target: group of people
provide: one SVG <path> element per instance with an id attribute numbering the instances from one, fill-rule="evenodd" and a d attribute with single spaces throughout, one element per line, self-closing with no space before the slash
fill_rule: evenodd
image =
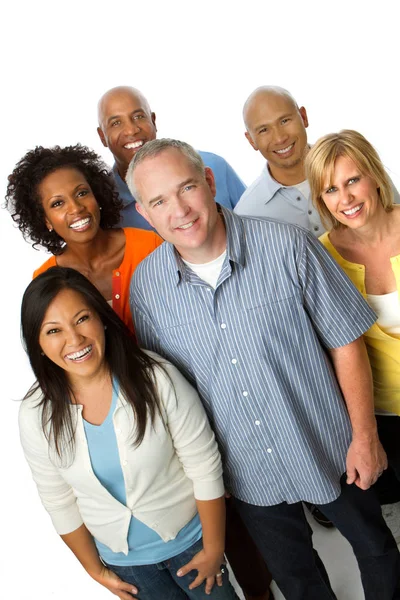
<path id="1" fill-rule="evenodd" d="M 329 600 L 336 598 L 325 569 L 314 547 L 302 503 L 307 503 L 349 540 L 357 559 L 366 600 L 400 600 L 400 557 L 396 542 L 385 521 L 374 485 L 389 465 L 400 482 L 400 450 L 396 441 L 400 431 L 400 218 L 399 197 L 374 148 L 362 135 L 349 129 L 323 137 L 310 147 L 307 141 L 308 114 L 284 88 L 258 87 L 245 102 L 243 114 L 248 142 L 267 159 L 261 175 L 248 189 L 223 158 L 173 139 L 157 139 L 156 117 L 144 95 L 134 88 L 117 87 L 104 94 L 98 105 L 98 135 L 116 159 L 111 171 L 95 153 L 83 146 L 36 148 L 23 156 L 9 177 L 6 204 L 25 238 L 53 254 L 36 272 L 23 297 L 21 315 L 23 337 L 36 381 L 21 405 L 19 420 L 23 448 L 41 497 L 57 531 L 90 575 L 122 599 L 238 598 L 228 576 L 225 555 L 247 600 L 272 600 L 272 577 L 287 600 Z"/>

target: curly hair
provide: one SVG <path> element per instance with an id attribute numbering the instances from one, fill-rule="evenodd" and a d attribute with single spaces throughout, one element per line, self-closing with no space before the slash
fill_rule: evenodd
<path id="1" fill-rule="evenodd" d="M 8 178 L 8 182 L 5 206 L 18 226 L 25 240 L 33 242 L 33 247 L 40 245 L 56 256 L 64 251 L 64 241 L 54 230 L 49 233 L 45 221 L 45 215 L 41 200 L 38 193 L 38 187 L 45 177 L 56 170 L 68 167 L 76 169 L 84 176 L 91 188 L 101 211 L 100 227 L 107 230 L 118 224 L 120 219 L 120 212 L 123 206 L 116 189 L 112 173 L 107 166 L 97 154 L 85 146 L 78 144 L 73 146 L 45 148 L 41 146 L 27 152 L 23 158 L 19 161 L 11 174 Z"/>

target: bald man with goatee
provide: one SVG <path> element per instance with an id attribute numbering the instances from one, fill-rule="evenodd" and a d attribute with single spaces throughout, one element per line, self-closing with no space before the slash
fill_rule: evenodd
<path id="1" fill-rule="evenodd" d="M 98 104 L 98 133 L 103 145 L 109 149 L 113 155 L 115 161 L 113 170 L 119 194 L 123 204 L 120 226 L 127 227 L 136 227 L 144 229 L 152 229 L 151 225 L 136 211 L 136 200 L 131 194 L 125 182 L 125 177 L 130 161 L 136 153 L 143 145 L 157 137 L 156 116 L 151 109 L 148 101 L 142 93 L 134 87 L 120 86 L 111 89 L 102 96 Z M 208 152 L 199 152 L 206 166 L 210 167 L 214 174 L 217 189 L 216 202 L 233 210 L 245 189 L 245 186 L 233 169 L 221 156 Z"/>

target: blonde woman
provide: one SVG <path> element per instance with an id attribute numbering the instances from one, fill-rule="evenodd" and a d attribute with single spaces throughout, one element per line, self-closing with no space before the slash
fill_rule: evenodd
<path id="1" fill-rule="evenodd" d="M 380 439 L 388 457 L 389 464 L 400 481 L 400 364 L 400 206 L 394 205 L 392 188 L 386 171 L 375 149 L 360 133 L 352 130 L 343 130 L 323 137 L 311 148 L 306 160 L 306 169 L 313 201 L 328 231 L 319 238 L 333 257 L 341 266 L 377 314 L 378 318 L 375 324 L 364 334 L 373 373 L 376 414 Z"/>

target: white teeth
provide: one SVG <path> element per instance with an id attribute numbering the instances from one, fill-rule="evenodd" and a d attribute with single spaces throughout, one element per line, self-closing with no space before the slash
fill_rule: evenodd
<path id="1" fill-rule="evenodd" d="M 189 228 L 193 225 L 195 221 L 193 221 L 185 225 L 183 225 L 177 228 L 179 229 L 183 229 L 185 230 Z"/>
<path id="2" fill-rule="evenodd" d="M 70 227 L 71 228 L 79 229 L 79 228 L 83 227 L 90 222 L 90 217 L 87 218 L 83 219 L 82 219 L 71 224 Z"/>
<path id="3" fill-rule="evenodd" d="M 351 209 L 345 211 L 341 211 L 346 215 L 350 215 L 354 214 L 360 210 L 362 210 L 361 209 L 363 205 L 361 204 Z"/>
<path id="4" fill-rule="evenodd" d="M 275 152 L 279 154 L 282 154 L 287 152 L 292 149 L 292 148 L 294 144 L 294 143 L 289 146 L 285 148 L 280 150 L 276 150 Z"/>
<path id="5" fill-rule="evenodd" d="M 66 355 L 66 358 L 72 360 L 76 360 L 83 357 L 89 353 L 92 349 L 92 345 L 89 345 L 89 346 L 80 351 L 69 354 Z"/>
<path id="6" fill-rule="evenodd" d="M 135 149 L 140 147 L 144 144 L 143 140 L 140 140 L 136 142 L 129 143 L 125 145 L 124 146 L 125 149 Z"/>

